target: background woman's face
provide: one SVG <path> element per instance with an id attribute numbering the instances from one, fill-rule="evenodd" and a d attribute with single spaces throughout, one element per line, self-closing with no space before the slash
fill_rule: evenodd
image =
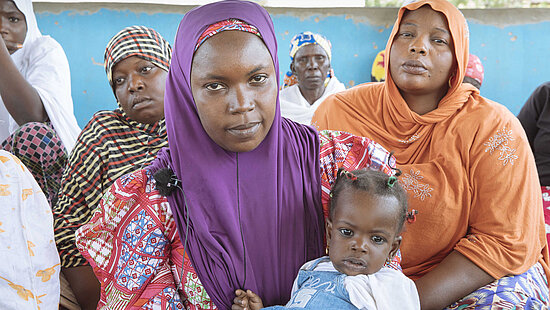
<path id="1" fill-rule="evenodd" d="M 218 145 L 226 150 L 236 152 L 246 152 L 255 149 L 264 139 L 270 130 L 275 116 L 277 93 L 277 78 L 271 55 L 262 40 L 256 35 L 240 31 L 224 31 L 205 41 L 196 52 L 193 59 L 191 77 L 191 86 L 194 99 L 202 126 L 211 139 Z"/>
<path id="2" fill-rule="evenodd" d="M 10 54 L 10 55 L 19 49 L 16 45 L 23 44 L 26 36 L 27 28 L 25 17 L 23 13 L 16 7 L 15 3 L 9 0 L 0 0 L 0 33 L 4 42 L 0 41 L 0 44 L 5 44 Z"/>
<path id="3" fill-rule="evenodd" d="M 434 11 L 427 5 L 416 10 L 407 12 L 402 19 L 397 33 L 392 44 L 390 54 L 390 71 L 392 79 L 400 90 L 407 93 L 420 95 L 432 93 L 441 93 L 445 94 L 448 88 L 448 82 L 451 75 L 455 60 L 454 51 L 454 45 L 446 18 L 442 13 Z"/>
<path id="4" fill-rule="evenodd" d="M 164 95 L 167 72 L 153 64 L 149 61 L 136 56 L 131 56 L 116 64 L 112 71 L 113 84 L 116 96 L 122 108 L 129 118 L 138 122 L 146 124 L 152 124 L 164 118 Z"/>

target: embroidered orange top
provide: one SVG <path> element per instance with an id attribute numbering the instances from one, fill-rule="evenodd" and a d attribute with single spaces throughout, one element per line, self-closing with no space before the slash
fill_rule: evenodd
<path id="1" fill-rule="evenodd" d="M 523 273 L 538 261 L 542 263 L 548 277 L 548 252 L 546 244 L 541 194 L 534 159 L 524 132 L 518 120 L 503 106 L 480 96 L 478 90 L 471 85 L 462 83 L 468 58 L 468 31 L 465 19 L 459 11 L 446 1 L 432 0 L 421 0 L 401 9 L 386 48 L 389 52 L 404 12 L 408 9 L 413 10 L 427 4 L 446 16 L 453 41 L 457 68 L 448 91 L 435 110 L 422 115 L 413 112 L 402 97 L 389 72 L 389 62 L 386 63 L 386 82 L 364 84 L 327 98 L 314 115 L 312 123 L 320 129 L 340 130 L 371 138 L 390 151 L 394 151 L 398 166 L 403 172 L 400 181 L 409 194 L 410 207 L 419 211 L 416 222 L 408 227 L 402 242 L 402 266 L 405 274 L 415 279 L 423 275 L 436 266 L 453 250 L 458 251 L 496 279 L 506 275 Z"/>

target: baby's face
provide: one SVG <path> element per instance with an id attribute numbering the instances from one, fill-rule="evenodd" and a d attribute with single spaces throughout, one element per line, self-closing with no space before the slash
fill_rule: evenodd
<path id="1" fill-rule="evenodd" d="M 382 197 L 370 194 L 364 191 L 353 189 L 344 189 L 338 196 L 332 220 L 327 221 L 327 241 L 329 248 L 329 256 L 335 268 L 340 272 L 351 276 L 361 274 L 372 274 L 380 270 L 387 260 L 391 260 L 400 246 L 401 238 L 397 233 L 399 204 L 395 197 Z"/>

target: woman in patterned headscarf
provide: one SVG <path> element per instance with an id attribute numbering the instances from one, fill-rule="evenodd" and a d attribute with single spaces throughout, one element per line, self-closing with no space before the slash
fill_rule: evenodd
<path id="1" fill-rule="evenodd" d="M 86 282 L 79 279 L 84 273 L 93 276 L 91 269 L 75 247 L 74 232 L 89 220 L 91 213 L 105 192 L 117 178 L 150 163 L 155 157 L 159 149 L 167 145 L 164 118 L 164 95 L 165 81 L 171 58 L 171 46 L 156 30 L 142 26 L 132 26 L 124 29 L 114 36 L 108 44 L 105 53 L 105 70 L 119 107 L 113 111 L 100 111 L 93 116 L 79 136 L 64 173 L 58 202 L 54 209 L 56 240 L 64 272 L 76 293 L 88 290 L 79 286 Z M 97 302 L 98 296 L 85 292 L 82 297 L 95 297 Z"/>
<path id="2" fill-rule="evenodd" d="M 402 236 L 403 272 L 415 280 L 423 309 L 460 309 L 545 308 L 548 304 L 548 257 L 539 186 L 534 160 L 524 131 L 517 119 L 504 107 L 479 95 L 479 90 L 463 80 L 468 62 L 469 34 L 465 18 L 457 8 L 445 0 L 420 0 L 402 7 L 387 44 L 386 81 L 382 83 L 368 83 L 328 98 L 313 117 L 319 128 L 341 130 L 372 137 L 388 149 L 394 151 L 403 176 L 400 182 L 408 192 L 410 206 L 418 211 L 417 221 Z"/>
<path id="3" fill-rule="evenodd" d="M 281 110 L 282 116 L 290 119 L 296 122 L 308 125 L 311 123 L 311 119 L 318 106 L 330 95 L 345 90 L 345 86 L 334 76 L 334 72 L 331 66 L 332 53 L 330 40 L 321 35 L 307 31 L 296 35 L 291 41 L 290 48 L 290 54 L 291 62 L 290 67 L 291 71 L 287 72 L 284 78 L 284 83 L 283 88 L 280 92 Z"/>

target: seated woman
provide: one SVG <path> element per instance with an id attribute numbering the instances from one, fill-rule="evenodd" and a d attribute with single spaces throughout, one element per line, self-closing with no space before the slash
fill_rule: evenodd
<path id="1" fill-rule="evenodd" d="M 386 82 L 362 85 L 328 98 L 312 118 L 321 129 L 337 129 L 372 137 L 389 150 L 395 151 L 398 166 L 404 173 L 400 182 L 410 195 L 409 205 L 418 211 L 417 220 L 402 236 L 403 272 L 415 280 L 423 309 L 475 309 L 519 308 L 540 309 L 548 305 L 548 254 L 545 240 L 540 191 L 533 157 L 523 130 L 517 119 L 503 106 L 480 96 L 477 88 L 463 81 L 468 60 L 468 30 L 466 20 L 459 10 L 445 0 L 420 0 L 401 8 L 387 45 Z"/>
<path id="2" fill-rule="evenodd" d="M 547 227 L 550 226 L 550 82 L 545 82 L 537 87 L 530 96 L 518 114 L 518 118 L 525 130 L 529 144 L 534 155 L 535 160 L 542 192 L 544 216 Z M 547 229 L 547 240 L 550 244 L 550 230 Z"/>
<path id="3" fill-rule="evenodd" d="M 0 0 L 0 17 L 3 21 L 0 25 L 1 36 L 0 41 L 0 67 L 3 71 L 0 75 L 0 142 L 3 141 L 1 148 L 14 154 L 28 167 L 47 197 L 52 207 L 55 203 L 61 177 L 67 160 L 67 155 L 72 149 L 80 130 L 73 113 L 73 105 L 71 95 L 69 64 L 62 48 L 53 38 L 40 34 L 36 21 L 31 0 Z"/>
<path id="4" fill-rule="evenodd" d="M 371 140 L 337 132 L 318 133 L 311 127 L 298 124 L 281 117 L 278 96 L 278 63 L 274 28 L 268 13 L 259 5 L 251 2 L 230 0 L 209 4 L 192 10 L 185 14 L 177 33 L 172 63 L 167 80 L 165 101 L 168 148 L 161 150 L 152 165 L 116 180 L 102 199 L 89 222 L 76 232 L 78 248 L 91 264 L 101 284 L 100 307 L 114 309 L 163 307 L 173 309 L 230 309 L 236 289 L 249 289 L 262 295 L 267 306 L 288 301 L 297 270 L 304 263 L 325 253 L 324 244 L 323 205 L 327 206 L 331 184 L 341 166 L 350 170 L 366 167 L 391 174 L 394 160 L 385 150 Z"/>
<path id="5" fill-rule="evenodd" d="M 299 123 L 309 125 L 312 117 L 315 111 L 325 98 L 332 94 L 345 90 L 345 85 L 334 76 L 334 72 L 331 67 L 331 61 L 332 57 L 330 41 L 322 35 L 306 31 L 297 35 L 291 40 L 290 51 L 291 62 L 290 67 L 291 71 L 287 72 L 284 79 L 284 85 L 279 95 L 281 107 L 281 112 L 282 116 Z"/>
<path id="6" fill-rule="evenodd" d="M 165 82 L 171 58 L 171 46 L 156 30 L 142 26 L 132 26 L 122 30 L 111 39 L 105 51 L 105 70 L 119 107 L 113 111 L 100 111 L 93 116 L 79 136 L 64 173 L 58 202 L 54 209 L 56 242 L 60 254 L 63 271 L 82 306 L 88 303 L 88 298 L 95 298 L 96 305 L 99 295 L 90 293 L 93 289 L 98 290 L 99 286 L 90 267 L 75 246 L 74 232 L 90 219 L 92 210 L 98 205 L 100 199 L 117 178 L 149 164 L 161 148 L 167 145 L 164 118 L 164 96 Z M 89 282 L 84 280 L 87 274 Z"/>
<path id="7" fill-rule="evenodd" d="M 31 174 L 18 158 L 4 150 L 0 150 L 0 204 L 1 208 L 0 217 L 0 244 L 2 259 L 0 266 L 0 309 L 57 309 L 59 302 L 59 273 L 60 269 L 59 257 L 54 244 L 52 212 L 47 200 L 37 183 Z"/>

